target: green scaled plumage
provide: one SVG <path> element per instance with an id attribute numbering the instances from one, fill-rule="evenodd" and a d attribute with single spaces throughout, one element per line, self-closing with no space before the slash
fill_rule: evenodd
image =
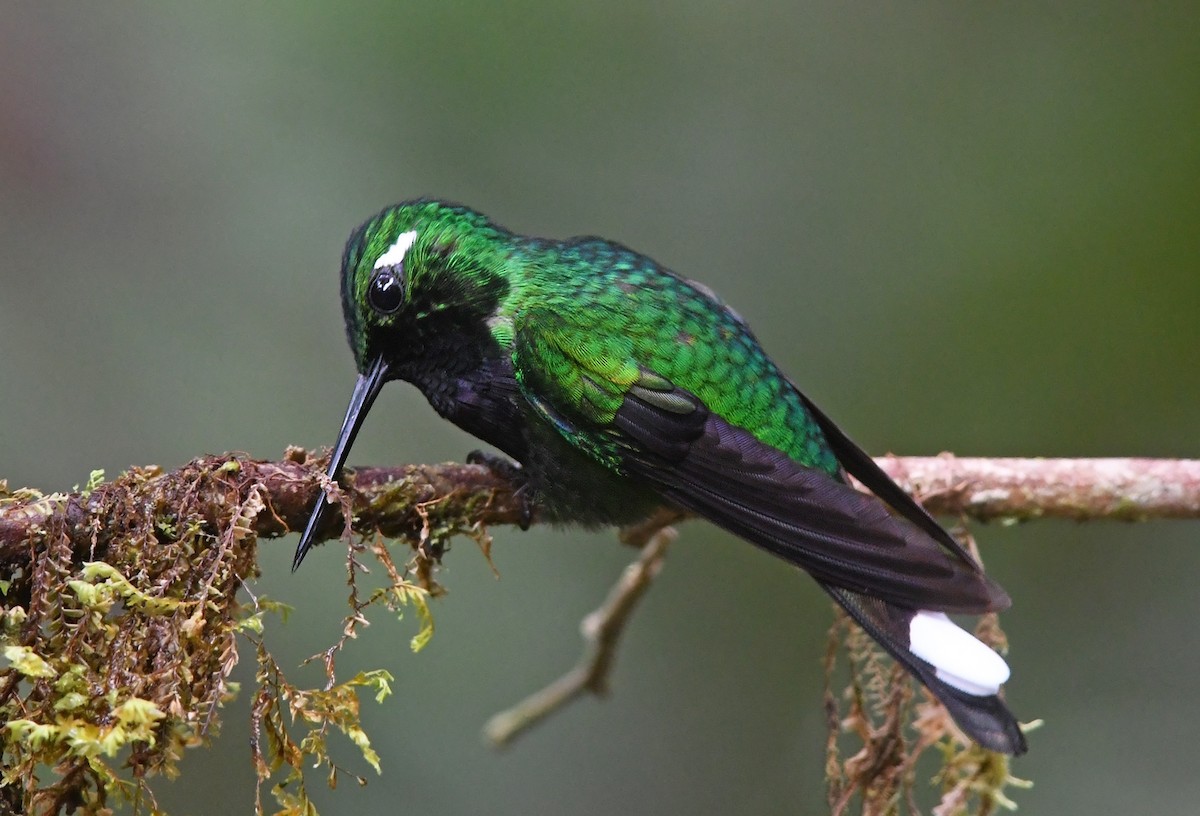
<path id="1" fill-rule="evenodd" d="M 631 389 L 637 389 L 645 399 L 670 411 L 670 393 L 676 386 L 696 396 L 711 410 L 803 464 L 834 474 L 838 465 L 819 428 L 798 395 L 755 340 L 745 323 L 706 289 L 666 271 L 649 258 L 602 239 L 588 238 L 566 242 L 524 242 L 510 295 L 500 305 L 500 312 L 515 328 L 514 360 L 522 386 L 561 406 L 561 411 L 583 415 L 594 428 L 608 425 Z M 581 432 L 592 439 L 571 442 L 604 449 L 603 430 Z M 615 468 L 620 464 L 609 456 L 604 463 Z"/>
<path id="2" fill-rule="evenodd" d="M 689 511 L 804 569 L 876 639 L 941 699 L 966 732 L 989 748 L 1010 753 L 1025 751 L 1024 737 L 997 692 L 1009 673 L 1003 661 L 944 617 L 945 612 L 981 613 L 1007 607 L 1009 598 L 941 527 L 894 485 L 771 361 L 742 319 L 706 288 L 673 273 L 642 254 L 601 238 L 548 240 L 516 235 L 466 207 L 421 199 L 387 208 L 357 229 L 346 246 L 341 283 L 347 333 L 360 376 L 328 470 L 337 479 L 364 415 L 386 381 L 398 378 L 416 384 L 439 414 L 515 459 L 532 507 L 551 520 L 595 525 L 633 523 L 664 506 Z M 315 509 L 296 554 L 296 567 L 310 547 L 325 504 Z M 845 473 L 856 476 L 880 498 L 867 497 L 846 484 Z"/>

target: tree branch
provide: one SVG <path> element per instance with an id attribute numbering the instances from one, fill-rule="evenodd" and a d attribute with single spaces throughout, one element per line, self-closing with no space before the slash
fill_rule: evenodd
<path id="1" fill-rule="evenodd" d="M 1054 517 L 1083 520 L 1108 519 L 1130 521 L 1157 518 L 1200 518 L 1200 461 L 1160 459 L 1072 459 L 962 458 L 946 454 L 934 457 L 880 457 L 875 462 L 904 489 L 914 495 L 933 513 L 984 520 Z M 254 484 L 261 484 L 271 513 L 257 515 L 252 526 L 259 537 L 274 538 L 304 527 L 321 486 L 317 468 L 322 461 L 295 448 L 282 461 L 257 461 L 243 454 L 202 457 L 177 470 L 164 473 L 155 468 L 141 468 L 87 493 L 41 495 L 30 491 L 6 491 L 0 481 L 0 577 L 30 562 L 33 553 L 22 542 L 52 523 L 62 523 L 78 557 L 102 560 L 108 539 L 122 531 L 107 511 L 124 502 L 155 501 L 168 511 L 172 500 L 185 494 L 202 506 L 211 499 L 213 519 L 231 487 L 244 497 Z M 396 538 L 420 532 L 428 522 L 424 509 L 435 505 L 443 515 L 459 514 L 483 526 L 520 523 L 522 510 L 514 485 L 483 465 L 450 464 L 359 468 L 348 471 L 345 483 L 358 529 Z M 317 540 L 339 537 L 343 530 L 332 512 Z M 220 479 L 204 478 L 220 472 Z"/>
<path id="2" fill-rule="evenodd" d="M 626 568 L 602 605 L 585 617 L 581 624 L 581 632 L 586 642 L 585 653 L 574 668 L 549 685 L 531 695 L 514 706 L 493 716 L 484 727 L 484 734 L 494 747 L 502 747 L 585 692 L 603 697 L 608 691 L 608 678 L 615 661 L 616 648 L 625 626 L 635 608 L 661 570 L 669 546 L 678 535 L 670 524 L 681 517 L 668 510 L 644 524 L 621 531 L 623 543 L 642 548 L 639 557 Z"/>
<path id="3" fill-rule="evenodd" d="M 1024 520 L 1047 517 L 1065 518 L 1079 521 L 1103 519 L 1137 521 L 1155 518 L 1200 518 L 1200 460 L 1117 458 L 1075 459 L 1014 458 L 961 458 L 945 453 L 935 457 L 900 457 L 889 455 L 875 459 L 882 469 L 907 492 L 917 497 L 931 513 L 969 517 L 981 521 L 1001 519 Z"/>
<path id="4" fill-rule="evenodd" d="M 286 682 L 255 632 L 273 605 L 238 591 L 257 570 L 256 542 L 302 528 L 322 490 L 344 511 L 330 514 L 317 539 L 347 538 L 352 605 L 343 642 L 354 634 L 368 605 L 414 606 L 427 621 L 413 648 L 429 635 L 427 596 L 437 590 L 432 571 L 450 537 L 466 533 L 488 548 L 487 526 L 527 521 L 517 485 L 485 466 L 453 464 L 355 469 L 337 486 L 322 476 L 326 460 L 292 448 L 281 461 L 259 461 L 242 454 L 201 457 L 178 469 L 134 468 L 113 481 L 58 495 L 0 486 L 0 644 L 10 667 L 0 669 L 0 760 L 22 782 L 25 810 L 53 813 L 81 801 L 97 812 L 115 790 L 131 801 L 152 795 L 145 781 L 152 772 L 171 773 L 183 747 L 206 738 L 230 689 L 226 681 L 238 659 L 239 634 L 256 644 L 260 683 L 254 714 L 274 747 L 258 768 L 260 783 L 283 762 L 303 794 L 301 767 L 313 765 L 300 745 L 322 745 L 328 727 L 343 729 L 375 761 L 358 721 L 356 686 L 386 687 L 386 673 L 368 672 L 336 684 L 329 660 L 327 688 L 302 691 Z M 1200 461 L 1125 459 L 961 459 L 947 454 L 926 458 L 884 457 L 876 461 L 893 479 L 935 512 L 986 520 L 1200 518 Z M 604 693 L 621 630 L 660 567 L 680 514 L 666 510 L 660 517 L 623 533 L 624 541 L 644 547 L 606 602 L 584 622 L 587 647 L 581 663 L 561 680 L 492 721 L 489 733 L 505 742 L 584 692 Z M 361 554 L 370 551 L 386 563 L 392 587 L 360 600 L 353 582 Z M 347 534 L 357 533 L 403 539 L 417 550 L 402 576 L 377 538 L 365 546 Z M 133 779 L 122 783 L 99 757 L 119 756 L 126 749 Z M 38 787 L 38 772 L 55 766 L 60 781 Z M 311 724 L 309 736 L 295 741 L 287 730 L 300 721 Z M 274 787 L 287 800 L 292 786 Z"/>
<path id="5" fill-rule="evenodd" d="M 256 515 L 251 528 L 258 537 L 276 538 L 304 527 L 321 489 L 320 469 L 328 459 L 308 456 L 302 449 L 290 449 L 282 461 L 261 461 L 240 453 L 201 457 L 176 470 L 164 473 L 156 467 L 134 468 L 116 480 L 82 492 L 46 495 L 26 490 L 9 491 L 0 480 L 0 578 L 29 563 L 33 555 L 26 542 L 52 524 L 62 525 L 78 559 L 103 560 L 110 541 L 124 533 L 122 507 L 155 505 L 167 516 L 185 498 L 211 526 L 221 517 L 233 496 L 243 499 L 258 485 L 271 512 Z M 419 534 L 429 524 L 429 507 L 441 516 L 457 515 L 481 526 L 520 523 L 522 507 L 514 495 L 515 486 L 482 465 L 449 464 L 349 469 L 344 482 L 358 529 L 396 538 Z M 339 537 L 344 531 L 336 513 L 327 513 L 317 541 Z"/>

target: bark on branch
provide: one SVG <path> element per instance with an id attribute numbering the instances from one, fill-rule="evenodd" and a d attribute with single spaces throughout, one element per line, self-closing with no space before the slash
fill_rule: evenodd
<path id="1" fill-rule="evenodd" d="M 1064 518 L 1080 521 L 1098 519 L 1137 521 L 1153 518 L 1200 518 L 1200 460 L 1117 458 L 1071 459 L 1015 458 L 960 458 L 948 453 L 933 457 L 900 457 L 889 455 L 875 459 L 885 472 L 934 514 L 961 515 L 983 521 L 999 519 L 1026 520 L 1045 517 Z"/>
<path id="2" fill-rule="evenodd" d="M 1200 518 L 1200 461 L 1153 459 L 1065 459 L 961 458 L 945 454 L 933 457 L 880 457 L 876 461 L 890 476 L 935 514 L 958 515 L 980 520 L 1044 518 L 1139 520 L 1155 518 Z M 144 468 L 85 493 L 43 495 L 0 490 L 0 577 L 30 563 L 33 553 L 24 545 L 37 530 L 61 523 L 79 557 L 102 561 L 109 538 L 122 532 L 102 513 L 115 503 L 154 501 L 168 513 L 172 498 L 186 494 L 192 502 L 210 492 L 216 517 L 234 487 L 242 496 L 254 485 L 261 484 L 271 511 L 254 519 L 254 531 L 261 537 L 277 537 L 303 527 L 320 490 L 319 461 L 295 449 L 282 461 L 260 461 L 241 454 L 202 457 L 170 473 Z M 481 525 L 518 524 L 523 511 L 512 484 L 484 466 L 448 463 L 348 470 L 346 486 L 360 530 L 377 530 L 392 538 L 419 532 L 428 519 L 424 509 L 436 505 L 442 513 L 469 517 Z M 330 514 L 319 540 L 337 537 L 342 531 L 336 514 Z"/>

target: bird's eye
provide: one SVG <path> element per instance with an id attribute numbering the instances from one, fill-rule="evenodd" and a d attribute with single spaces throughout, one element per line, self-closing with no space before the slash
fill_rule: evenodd
<path id="1" fill-rule="evenodd" d="M 376 272 L 369 285 L 368 300 L 373 309 L 381 314 L 391 314 L 397 311 L 403 303 L 404 296 L 402 283 L 393 268 L 385 268 Z"/>

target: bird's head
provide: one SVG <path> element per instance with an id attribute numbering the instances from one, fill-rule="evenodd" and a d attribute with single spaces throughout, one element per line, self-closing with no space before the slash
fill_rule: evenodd
<path id="1" fill-rule="evenodd" d="M 418 200 L 388 207 L 355 229 L 346 246 L 341 269 L 341 292 L 347 335 L 360 375 L 365 375 L 380 361 L 392 371 L 422 354 L 427 338 L 458 326 L 476 324 L 488 318 L 507 289 L 507 266 L 511 235 L 479 213 L 463 207 L 430 200 Z"/>
<path id="2" fill-rule="evenodd" d="M 387 207 L 355 230 L 346 246 L 341 267 L 341 294 L 347 334 L 359 376 L 329 463 L 328 477 L 338 479 L 352 444 L 372 403 L 387 380 L 407 376 L 415 366 L 426 364 L 430 347 L 449 338 L 482 331 L 509 287 L 507 270 L 512 261 L 512 235 L 469 208 L 432 200 L 417 200 Z M 296 552 L 293 569 L 297 568 L 311 544 L 327 504 L 321 498 L 315 508 Z"/>

